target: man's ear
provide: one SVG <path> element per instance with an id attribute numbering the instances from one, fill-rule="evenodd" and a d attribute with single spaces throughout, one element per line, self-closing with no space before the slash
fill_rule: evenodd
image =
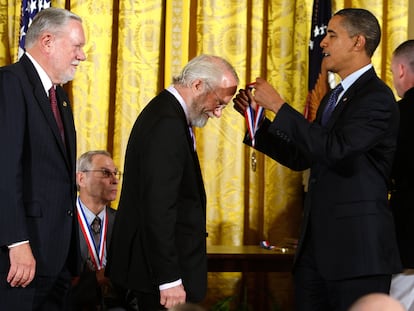
<path id="1" fill-rule="evenodd" d="M 397 66 L 398 73 L 398 77 L 401 78 L 406 74 L 406 69 L 407 69 L 403 63 L 399 63 Z"/>
<path id="2" fill-rule="evenodd" d="M 85 173 L 81 172 L 77 172 L 76 175 L 76 184 L 78 185 L 82 185 L 84 181 L 85 175 Z"/>
<path id="3" fill-rule="evenodd" d="M 357 38 L 356 43 L 355 41 L 354 47 L 360 50 L 361 49 L 365 49 L 366 39 L 364 36 L 360 35 L 358 35 Z"/>
<path id="4" fill-rule="evenodd" d="M 196 94 L 200 94 L 204 92 L 205 90 L 206 84 L 203 80 L 199 79 L 197 79 L 193 81 L 192 86 L 193 92 Z"/>
<path id="5" fill-rule="evenodd" d="M 50 51 L 50 50 L 53 46 L 54 40 L 54 36 L 51 34 L 47 32 L 43 34 L 42 35 L 40 39 L 40 43 L 42 50 L 46 51 L 46 52 Z"/>

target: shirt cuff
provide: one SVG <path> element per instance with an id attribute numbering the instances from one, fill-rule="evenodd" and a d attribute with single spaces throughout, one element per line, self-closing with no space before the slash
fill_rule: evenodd
<path id="1" fill-rule="evenodd" d="M 17 242 L 12 244 L 8 246 L 9 249 L 23 244 L 29 243 L 29 241 L 27 240 L 25 241 Z"/>
<path id="2" fill-rule="evenodd" d="M 180 278 L 179 280 L 172 282 L 159 285 L 159 290 L 164 290 L 174 287 L 178 286 L 182 284 L 182 280 Z"/>

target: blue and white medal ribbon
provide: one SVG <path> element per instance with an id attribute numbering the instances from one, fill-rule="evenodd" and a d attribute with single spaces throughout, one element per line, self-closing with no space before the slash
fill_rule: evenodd
<path id="1" fill-rule="evenodd" d="M 105 211 L 104 217 L 102 224 L 100 238 L 99 250 L 98 250 L 94 240 L 92 234 L 90 227 L 88 224 L 85 214 L 81 206 L 80 198 L 78 196 L 77 205 L 77 211 L 78 211 L 77 215 L 80 227 L 86 242 L 91 258 L 93 264 L 97 271 L 104 267 L 104 256 L 106 247 L 106 243 L 107 225 L 108 221 L 106 215 L 106 208 Z"/>
<path id="2" fill-rule="evenodd" d="M 251 139 L 252 146 L 254 147 L 255 145 L 255 135 L 258 129 L 260 123 L 264 114 L 264 108 L 258 105 L 256 106 L 256 110 L 253 109 L 251 105 L 249 105 L 245 111 L 245 117 L 247 124 L 249 135 Z M 247 89 L 253 90 L 254 88 L 255 83 L 251 83 L 246 86 L 246 90 Z"/>

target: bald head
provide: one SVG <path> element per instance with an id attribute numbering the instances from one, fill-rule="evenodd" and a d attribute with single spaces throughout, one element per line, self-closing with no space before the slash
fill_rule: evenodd
<path id="1" fill-rule="evenodd" d="M 393 298 L 388 295 L 380 293 L 373 293 L 362 297 L 355 302 L 348 311 L 406 311 L 404 307 L 397 300 Z"/>

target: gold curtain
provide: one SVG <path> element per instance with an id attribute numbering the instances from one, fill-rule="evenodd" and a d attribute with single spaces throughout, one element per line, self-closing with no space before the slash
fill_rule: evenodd
<path id="1" fill-rule="evenodd" d="M 240 87 L 260 76 L 267 78 L 279 91 L 287 102 L 303 112 L 307 91 L 307 56 L 313 0 L 232 0 L 228 1 L 214 0 L 114 0 L 52 0 L 52 6 L 69 9 L 83 17 L 87 41 L 85 48 L 87 60 L 80 65 L 74 81 L 65 86 L 72 100 L 78 139 L 78 155 L 90 149 L 106 149 L 112 153 L 115 161 L 121 170 L 130 129 L 139 113 L 151 98 L 171 83 L 172 78 L 190 58 L 201 53 L 215 54 L 225 57 L 235 66 L 241 81 Z M 231 102 L 221 118 L 210 120 L 205 128 L 196 130 L 197 146 L 208 198 L 207 223 L 209 233 L 208 244 L 256 244 L 261 240 L 269 240 L 273 245 L 288 237 L 297 238 L 301 220 L 302 198 L 302 174 L 291 171 L 243 144 L 242 139 L 245 129 L 245 121 L 232 107 Z M 332 0 L 333 12 L 345 7 L 358 7 L 370 9 L 379 19 L 383 33 L 382 41 L 372 61 L 378 73 L 391 87 L 390 59 L 392 50 L 408 36 L 409 0 Z M 0 66 L 16 61 L 20 16 L 20 0 L 0 0 Z M 234 293 L 241 274 L 209 274 L 209 300 Z M 289 276 L 278 275 L 268 282 L 282 292 L 281 305 L 289 305 Z"/>

